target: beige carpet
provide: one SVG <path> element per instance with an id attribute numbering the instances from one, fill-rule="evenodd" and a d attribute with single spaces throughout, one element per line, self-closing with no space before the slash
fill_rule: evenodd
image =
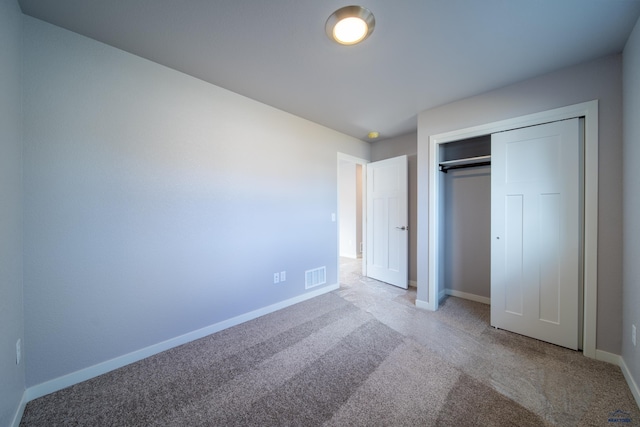
<path id="1" fill-rule="evenodd" d="M 80 425 L 85 426 L 139 426 L 296 425 L 359 426 L 420 425 L 461 426 L 619 425 L 621 420 L 631 420 L 623 425 L 639 425 L 640 414 L 618 367 L 590 360 L 575 352 L 491 328 L 488 324 L 488 306 L 450 297 L 436 314 L 419 310 L 413 305 L 415 294 L 361 277 L 354 266 L 346 262 L 342 270 L 342 289 L 168 351 L 29 403 L 22 420 L 22 426 Z"/>

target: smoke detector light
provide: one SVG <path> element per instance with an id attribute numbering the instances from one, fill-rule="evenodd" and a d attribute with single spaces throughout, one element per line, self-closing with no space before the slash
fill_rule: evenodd
<path id="1" fill-rule="evenodd" d="M 370 36 L 375 26 L 375 19 L 372 13 L 366 8 L 359 6 L 347 6 L 337 10 L 330 16 L 326 22 L 325 27 L 326 32 L 329 38 L 343 45 L 353 45 L 361 42 Z"/>

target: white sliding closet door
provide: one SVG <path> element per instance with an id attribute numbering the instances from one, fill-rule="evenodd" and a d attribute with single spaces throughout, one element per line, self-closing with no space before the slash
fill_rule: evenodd
<path id="1" fill-rule="evenodd" d="M 491 322 L 493 326 L 573 349 L 578 349 L 579 327 L 579 264 L 581 235 L 580 178 L 580 124 L 577 118 L 492 135 L 491 280 Z"/>

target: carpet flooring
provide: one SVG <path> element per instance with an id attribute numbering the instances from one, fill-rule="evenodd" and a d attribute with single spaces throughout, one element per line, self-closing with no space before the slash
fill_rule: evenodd
<path id="1" fill-rule="evenodd" d="M 345 260 L 341 268 L 341 289 L 167 351 L 28 403 L 20 426 L 398 426 L 601 426 L 621 424 L 640 425 L 640 413 L 618 367 L 588 359 L 579 353 L 489 327 L 489 306 L 449 297 L 437 313 L 415 309 L 415 290 L 406 291 L 360 276 L 357 264 Z"/>

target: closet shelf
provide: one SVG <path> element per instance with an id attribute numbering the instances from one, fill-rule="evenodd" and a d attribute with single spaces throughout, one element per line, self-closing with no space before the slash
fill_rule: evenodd
<path id="1" fill-rule="evenodd" d="M 439 169 L 446 174 L 449 169 L 455 169 L 471 167 L 489 165 L 491 164 L 491 155 L 484 155 L 486 156 L 481 156 L 444 161 L 439 163 Z"/>

